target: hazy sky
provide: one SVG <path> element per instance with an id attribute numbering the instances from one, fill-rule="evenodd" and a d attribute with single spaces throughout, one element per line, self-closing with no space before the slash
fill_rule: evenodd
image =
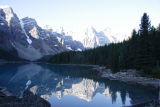
<path id="1" fill-rule="evenodd" d="M 64 28 L 78 29 L 81 27 L 88 25 L 92 25 L 99 29 L 104 29 L 102 28 L 110 27 L 112 30 L 112 32 L 123 33 L 127 33 L 127 34 L 131 32 L 133 28 L 138 28 L 140 23 L 140 19 L 144 12 L 146 12 L 149 14 L 152 24 L 156 26 L 160 23 L 160 0 L 0 0 L 0 5 L 8 5 L 12 7 L 15 13 L 21 18 L 28 16 L 36 19 L 39 25 L 44 26 L 44 25 L 61 26 L 66 27 Z"/>

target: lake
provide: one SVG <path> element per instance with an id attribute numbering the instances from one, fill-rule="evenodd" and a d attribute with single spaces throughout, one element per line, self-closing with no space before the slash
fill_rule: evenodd
<path id="1" fill-rule="evenodd" d="M 114 81 L 103 79 L 98 76 L 98 71 L 94 70 L 93 67 L 89 66 L 67 65 L 51 65 L 47 64 L 25 63 L 10 63 L 6 64 L 0 65 L 0 87 L 7 88 L 8 91 L 12 93 L 17 97 L 21 97 L 24 90 L 29 89 L 32 93 L 36 94 L 50 102 L 53 107 L 115 107 L 128 106 L 137 104 L 149 101 L 158 98 L 158 91 L 155 89 L 148 86 L 144 86 L 133 84 L 126 83 L 118 81 Z"/>

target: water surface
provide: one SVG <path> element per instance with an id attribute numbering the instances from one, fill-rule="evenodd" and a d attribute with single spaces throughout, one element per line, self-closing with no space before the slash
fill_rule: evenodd
<path id="1" fill-rule="evenodd" d="M 98 71 L 94 71 L 92 67 L 83 66 L 67 65 L 58 65 L 38 64 L 32 63 L 20 64 L 16 63 L 14 64 L 8 64 L 0 65 L 0 86 L 5 88 L 18 97 L 22 96 L 23 91 L 27 88 L 33 93 L 36 94 L 49 101 L 53 107 L 117 107 L 134 105 L 155 99 L 158 97 L 157 90 L 152 88 L 139 85 L 123 83 L 124 82 L 105 80 L 107 79 L 102 79 L 98 77 Z"/>

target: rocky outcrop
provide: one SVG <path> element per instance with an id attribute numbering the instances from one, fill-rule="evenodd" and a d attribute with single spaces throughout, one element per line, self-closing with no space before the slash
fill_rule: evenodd
<path id="1" fill-rule="evenodd" d="M 18 98 L 14 96 L 10 95 L 7 94 L 7 96 L 2 90 L 1 88 L 0 93 L 0 107 L 51 107 L 51 105 L 45 100 L 36 95 L 35 95 L 29 91 L 28 90 L 24 91 L 23 96 L 22 98 Z"/>

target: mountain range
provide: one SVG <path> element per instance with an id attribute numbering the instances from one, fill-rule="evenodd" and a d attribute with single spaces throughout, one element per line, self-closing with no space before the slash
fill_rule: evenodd
<path id="1" fill-rule="evenodd" d="M 44 27 L 43 28 L 38 25 L 35 19 L 27 17 L 20 19 L 18 17 L 14 12 L 12 8 L 8 6 L 0 6 L 0 48 L 3 52 L 0 53 L 0 57 L 2 58 L 6 51 L 6 55 L 12 55 L 12 56 L 17 58 L 18 57 L 25 60 L 34 61 L 48 55 L 53 55 L 61 52 L 73 50 L 71 51 L 81 51 L 85 49 L 99 47 L 97 46 L 102 46 L 106 44 L 120 42 L 118 41 L 122 41 L 116 37 L 117 36 L 112 35 L 107 31 L 109 30 L 98 31 L 93 27 L 91 26 L 86 29 L 80 36 L 81 40 L 76 40 L 71 37 L 73 37 L 78 34 L 70 32 L 64 30 L 63 27 L 57 28 L 52 28 L 48 26 Z M 125 36 L 121 38 L 125 39 Z"/>
<path id="2" fill-rule="evenodd" d="M 19 19 L 15 13 L 13 11 L 11 7 L 5 6 L 0 6 L 0 49 L 5 50 L 6 52 L 14 54 L 16 56 L 20 57 L 20 58 L 32 61 L 39 59 L 44 56 L 47 55 L 51 55 L 65 51 L 73 50 L 75 51 L 79 51 L 84 49 L 83 44 L 77 41 L 74 41 L 71 37 L 63 35 L 57 33 L 47 29 L 43 29 L 37 24 L 36 20 L 28 17 L 22 18 L 24 19 Z"/>
<path id="3" fill-rule="evenodd" d="M 107 45 L 111 43 L 114 43 L 121 42 L 126 39 L 128 39 L 128 36 L 126 34 L 122 34 L 118 33 L 116 34 L 112 33 L 110 28 L 106 28 L 101 30 L 98 30 L 94 27 L 90 25 L 86 27 L 85 27 L 82 29 L 76 28 L 80 30 L 76 31 L 75 31 L 71 29 L 71 30 L 63 28 L 64 27 L 53 27 L 48 25 L 43 28 L 46 28 L 51 29 L 53 31 L 63 35 L 67 35 L 73 37 L 74 40 L 79 41 L 81 42 L 86 49 L 93 48 L 97 48 L 95 47 Z"/>

